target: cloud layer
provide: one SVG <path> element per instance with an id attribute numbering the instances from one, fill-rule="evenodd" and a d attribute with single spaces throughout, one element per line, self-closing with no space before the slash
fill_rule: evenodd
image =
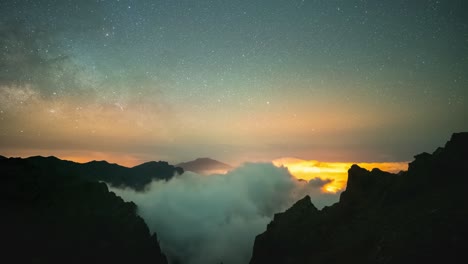
<path id="1" fill-rule="evenodd" d="M 139 207 L 139 213 L 147 222 L 151 230 L 157 232 L 163 248 L 174 263 L 180 262 L 192 264 L 205 263 L 248 263 L 250 256 L 255 236 L 264 231 L 275 213 L 283 211 L 306 194 L 311 195 L 313 202 L 319 208 L 337 201 L 339 194 L 323 194 L 320 190 L 321 184 L 314 182 L 299 181 L 290 174 L 287 169 L 264 163 L 248 163 L 224 175 L 204 176 L 188 172 L 167 182 L 158 181 L 152 183 L 148 191 L 141 193 L 130 190 L 114 189 L 112 190 L 125 199 L 134 201 Z"/>

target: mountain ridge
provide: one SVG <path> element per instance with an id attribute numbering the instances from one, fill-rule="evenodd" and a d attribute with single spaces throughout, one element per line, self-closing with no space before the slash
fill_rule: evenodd
<path id="1" fill-rule="evenodd" d="M 103 181 L 114 187 L 131 188 L 141 192 L 154 180 L 168 180 L 175 176 L 183 174 L 184 170 L 179 167 L 171 165 L 167 162 L 163 161 L 153 161 L 144 163 L 130 168 L 114 163 L 110 163 L 104 160 L 99 161 L 95 160 L 84 163 L 79 163 L 66 160 L 62 160 L 54 156 L 42 157 L 44 156 L 33 156 L 26 158 L 4 158 L 7 160 L 23 160 L 36 166 L 43 169 L 51 168 L 65 175 L 74 175 L 90 181 Z"/>

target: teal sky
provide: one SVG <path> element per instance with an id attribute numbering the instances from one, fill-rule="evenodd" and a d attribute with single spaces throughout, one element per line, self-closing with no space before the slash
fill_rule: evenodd
<path id="1" fill-rule="evenodd" d="M 53 155 L 83 159 L 108 158 L 121 162 L 161 159 L 176 162 L 207 156 L 233 163 L 249 160 L 266 160 L 286 156 L 333 161 L 409 161 L 414 153 L 433 150 L 447 140 L 453 132 L 468 130 L 468 35 L 467 2 L 460 0 L 434 1 L 425 0 L 367 1 L 322 0 L 310 1 L 149 1 L 108 0 L 94 1 L 16 1 L 9 0 L 0 2 L 0 151 L 4 155 Z"/>

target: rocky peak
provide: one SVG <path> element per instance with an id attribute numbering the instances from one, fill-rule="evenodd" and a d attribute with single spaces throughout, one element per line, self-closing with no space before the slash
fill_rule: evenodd
<path id="1" fill-rule="evenodd" d="M 465 160 L 468 158 L 468 132 L 462 132 L 460 133 L 454 133 L 451 138 L 450 141 L 447 142 L 445 146 L 445 150 L 450 154 L 451 158 L 455 158 Z"/>
<path id="2" fill-rule="evenodd" d="M 414 156 L 414 161 L 410 162 L 408 167 L 409 171 L 417 170 L 425 168 L 427 168 L 427 166 L 432 160 L 432 155 L 426 152 L 424 152 Z M 440 148 L 435 152 L 439 153 L 443 153 L 445 151 L 444 150 Z"/>
<path id="3" fill-rule="evenodd" d="M 290 208 L 285 212 L 299 212 L 310 211 L 317 212 L 318 210 L 313 204 L 309 195 L 306 195 L 305 197 L 300 200 L 299 200 Z"/>
<path id="4" fill-rule="evenodd" d="M 349 206 L 353 207 L 358 206 L 368 206 L 371 204 L 377 205 L 383 199 L 386 192 L 385 190 L 395 181 L 395 174 L 382 171 L 379 169 L 375 168 L 370 171 L 353 164 L 348 171 L 348 180 L 346 189 L 340 196 L 340 202 L 342 206 Z"/>
<path id="5" fill-rule="evenodd" d="M 298 201 L 291 207 L 284 212 L 275 214 L 273 222 L 267 227 L 272 228 L 270 227 L 278 225 L 289 224 L 292 220 L 292 222 L 299 221 L 303 221 L 300 219 L 306 219 L 314 216 L 320 212 L 313 204 L 309 195 L 307 195 Z M 287 222 L 282 220 L 287 219 Z"/>
<path id="6" fill-rule="evenodd" d="M 370 172 L 367 170 L 358 166 L 358 165 L 355 164 L 351 166 L 351 167 L 348 171 L 348 177 L 347 190 L 355 188 L 362 188 L 365 182 L 369 176 Z"/>
<path id="7" fill-rule="evenodd" d="M 408 175 L 415 181 L 422 181 L 426 184 L 430 181 L 439 181 L 441 175 L 451 175 L 451 177 L 457 177 L 465 182 L 466 177 L 463 177 L 459 172 L 464 171 L 468 171 L 468 165 L 465 160 L 468 160 L 468 132 L 463 132 L 461 133 L 454 133 L 449 141 L 445 145 L 445 147 L 439 147 L 431 154 L 424 152 L 414 156 L 415 159 L 409 164 Z"/>
<path id="8" fill-rule="evenodd" d="M 468 151 L 468 132 L 460 132 L 458 133 L 453 133 L 450 140 L 447 142 L 446 147 L 447 148 L 452 147 L 452 146 L 456 149 L 463 149 L 467 151 Z"/>

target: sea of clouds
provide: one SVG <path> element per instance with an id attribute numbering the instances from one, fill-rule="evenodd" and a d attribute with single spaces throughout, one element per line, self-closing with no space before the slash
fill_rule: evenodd
<path id="1" fill-rule="evenodd" d="M 290 174 L 286 167 L 277 167 L 270 163 L 247 163 L 227 173 L 208 176 L 187 172 L 168 181 L 153 181 L 145 192 L 139 192 L 129 189 L 120 189 L 112 188 L 111 190 L 128 201 L 133 201 L 138 205 L 139 213 L 145 220 L 152 232 L 156 232 L 160 241 L 163 250 L 168 256 L 171 263 L 197 264 L 206 263 L 223 263 L 227 264 L 248 263 L 251 256 L 255 236 L 265 231 L 267 225 L 272 219 L 274 214 L 283 211 L 306 195 L 310 195 L 315 206 L 321 208 L 326 205 L 330 205 L 338 200 L 339 194 L 329 194 L 321 192 L 321 187 L 330 181 L 316 178 L 308 182 L 298 180 Z"/>

